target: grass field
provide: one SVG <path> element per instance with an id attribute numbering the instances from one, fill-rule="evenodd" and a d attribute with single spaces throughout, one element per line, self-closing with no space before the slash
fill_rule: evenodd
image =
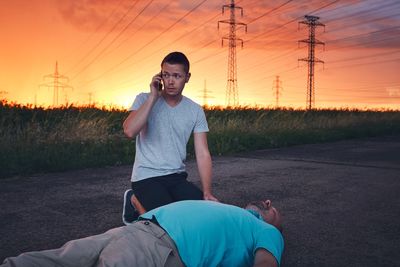
<path id="1" fill-rule="evenodd" d="M 1 101 L 0 106 L 0 178 L 16 175 L 23 175 L 40 172 L 62 171 L 67 170 L 111 165 L 132 164 L 134 157 L 135 149 L 134 140 L 127 139 L 122 133 L 122 124 L 128 113 L 124 110 L 110 109 L 102 109 L 91 107 L 67 107 L 51 109 L 38 108 L 11 104 Z M 208 137 L 209 146 L 212 155 L 223 155 L 239 152 L 309 143 L 327 142 L 344 139 L 396 134 L 400 134 L 400 111 L 314 110 L 310 111 L 289 109 L 257 109 L 244 107 L 233 109 L 207 108 L 206 113 L 210 130 Z M 189 158 L 193 156 L 193 144 L 191 139 L 188 145 Z"/>

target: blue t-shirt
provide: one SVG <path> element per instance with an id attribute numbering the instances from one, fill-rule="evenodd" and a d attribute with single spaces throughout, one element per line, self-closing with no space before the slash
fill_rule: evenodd
<path id="1" fill-rule="evenodd" d="M 186 150 L 186 146 L 192 133 L 207 132 L 209 131 L 204 111 L 201 106 L 188 98 L 183 96 L 179 104 L 173 107 L 169 106 L 166 102 L 163 97 L 160 96 L 152 108 L 147 121 L 147 127 L 140 132 L 136 137 L 136 148 L 135 159 L 131 179 L 132 183 L 143 179 L 177 173 L 185 171 Z M 150 93 L 141 93 L 136 98 L 130 110 L 138 110 L 148 98 Z"/>
<path id="2" fill-rule="evenodd" d="M 284 245 L 283 238 L 278 229 L 264 221 L 254 214 L 244 209 L 235 206 L 209 201 L 187 200 L 169 204 L 150 211 L 140 217 L 150 219 L 154 215 L 158 222 L 175 242 L 181 257 L 186 266 L 190 267 L 195 266 L 252 266 L 254 262 L 254 257 L 255 253 L 258 248 L 263 248 L 270 252 L 276 259 L 279 265 Z"/>

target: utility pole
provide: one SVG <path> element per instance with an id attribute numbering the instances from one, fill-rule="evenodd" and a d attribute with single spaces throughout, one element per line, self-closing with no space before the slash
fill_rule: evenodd
<path id="1" fill-rule="evenodd" d="M 210 96 L 211 91 L 207 90 L 206 80 L 204 80 L 203 95 L 202 93 L 203 102 L 203 106 L 206 107 L 208 106 L 208 99 L 212 98 L 214 97 Z"/>
<path id="2" fill-rule="evenodd" d="M 279 98 L 283 89 L 282 87 L 282 83 L 279 79 L 279 76 L 276 76 L 276 78 L 273 82 L 273 93 L 275 96 L 276 108 L 280 107 L 279 106 Z"/>
<path id="3" fill-rule="evenodd" d="M 46 83 L 40 84 L 39 87 L 43 86 L 45 87 L 52 88 L 53 90 L 53 107 L 59 106 L 58 105 L 59 93 L 59 89 L 63 90 L 67 88 L 72 90 L 74 88 L 66 83 L 70 82 L 69 81 L 69 78 L 63 75 L 59 74 L 58 69 L 58 63 L 56 60 L 55 70 L 53 74 L 51 74 L 43 76 L 43 80 L 50 79 L 52 79 Z"/>
<path id="4" fill-rule="evenodd" d="M 315 38 L 315 28 L 319 26 L 325 27 L 325 25 L 319 22 L 319 17 L 315 16 L 306 15 L 303 21 L 299 22 L 299 27 L 301 23 L 309 26 L 309 35 L 308 39 L 300 40 L 298 42 L 308 43 L 308 57 L 306 58 L 299 59 L 299 61 L 304 61 L 308 62 L 308 72 L 307 87 L 307 91 L 306 108 L 309 110 L 314 108 L 315 103 L 314 72 L 314 63 L 323 63 L 325 62 L 315 57 L 315 45 L 321 44 L 322 45 L 326 45 L 320 41 Z"/>
<path id="5" fill-rule="evenodd" d="M 243 17 L 243 9 L 240 7 L 235 5 L 234 0 L 231 0 L 231 3 L 228 5 L 222 5 L 222 13 L 223 15 L 226 8 L 230 10 L 230 20 L 222 20 L 218 21 L 218 30 L 220 23 L 224 23 L 229 24 L 229 35 L 222 38 L 222 47 L 225 39 L 229 41 L 228 67 L 228 72 L 226 94 L 226 104 L 228 107 L 232 105 L 236 107 L 239 103 L 238 89 L 237 82 L 237 67 L 236 48 L 236 44 L 239 40 L 243 49 L 243 40 L 236 37 L 236 26 L 240 25 L 245 27 L 245 32 L 247 32 L 247 24 L 242 23 L 236 21 L 235 14 L 236 9 L 239 9 L 241 12 L 241 17 Z"/>

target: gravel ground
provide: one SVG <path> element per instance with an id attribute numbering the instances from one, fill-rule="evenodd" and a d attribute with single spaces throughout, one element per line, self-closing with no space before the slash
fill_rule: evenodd
<path id="1" fill-rule="evenodd" d="M 375 266 L 400 266 L 400 197 L 400 136 L 383 137 L 342 141 L 333 143 L 306 145 L 244 153 L 226 157 L 214 157 L 214 193 L 223 202 L 242 206 L 251 200 L 271 198 L 284 216 L 285 249 L 281 266 Z M 32 175 L 28 177 L 16 177 L 0 180 L 0 263 L 5 258 L 27 251 L 55 248 L 70 240 L 101 233 L 111 228 L 121 226 L 122 194 L 130 185 L 131 165 L 57 173 Z M 199 185 L 196 166 L 191 160 L 187 165 L 191 181 Z"/>

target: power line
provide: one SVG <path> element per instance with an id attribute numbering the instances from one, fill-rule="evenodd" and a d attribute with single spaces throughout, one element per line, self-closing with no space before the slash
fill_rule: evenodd
<path id="1" fill-rule="evenodd" d="M 153 51 L 148 55 L 142 57 L 142 59 L 136 60 L 134 61 L 136 62 L 132 63 L 136 65 L 146 59 L 148 59 L 148 57 L 154 54 L 156 54 L 156 52 L 161 51 L 166 48 L 171 46 L 173 44 L 184 38 L 187 38 L 188 36 L 196 31 L 202 27 L 209 22 L 214 20 L 220 13 L 219 13 L 215 15 L 214 15 L 206 21 L 198 26 L 194 28 L 190 31 L 182 34 L 174 40 L 171 41 L 155 51 Z M 201 49 L 202 48 L 200 48 L 191 53 L 189 51 L 188 55 L 195 53 Z M 127 66 L 127 67 L 132 65 L 133 64 Z"/>
<path id="2" fill-rule="evenodd" d="M 386 28 L 379 30 L 363 33 L 355 35 L 348 36 L 341 38 L 330 40 L 328 41 L 332 44 L 339 42 L 348 40 L 353 39 L 357 39 L 357 38 L 369 35 L 371 35 L 384 32 L 393 30 L 398 29 L 400 28 L 400 26 L 396 26 L 394 27 Z M 396 36 L 391 36 L 394 37 L 399 38 Z"/>
<path id="3" fill-rule="evenodd" d="M 337 60 L 330 61 L 330 63 L 335 63 L 348 61 L 359 60 L 366 59 L 368 58 L 388 55 L 392 55 L 400 52 L 400 50 L 396 50 L 398 51 L 390 51 L 386 52 L 378 53 L 372 55 L 360 56 L 356 57 L 348 58 Z"/>
<path id="4" fill-rule="evenodd" d="M 116 28 L 125 18 L 131 11 L 134 7 L 134 6 L 140 1 L 136 0 L 126 11 L 119 20 L 115 23 L 111 29 L 107 32 L 106 33 L 101 40 L 96 43 L 89 51 L 86 55 L 85 55 L 70 69 L 66 72 L 68 73 L 74 69 L 85 60 L 90 56 L 90 54 L 94 52 L 103 42 L 111 33 L 113 33 Z"/>
<path id="5" fill-rule="evenodd" d="M 143 46 L 142 48 L 137 51 L 129 56 L 121 62 L 99 76 L 91 80 L 85 84 L 90 83 L 113 71 L 122 64 L 135 54 L 139 53 L 138 52 L 144 48 Z M 182 35 L 168 44 L 163 47 L 166 47 L 176 42 L 184 37 L 188 37 L 190 36 L 188 35 L 193 33 L 198 29 L 216 17 L 217 16 L 212 16 L 210 19 L 203 23 L 202 24 L 191 31 L 187 33 L 182 34 Z M 196 48 L 196 50 L 188 53 L 189 55 L 198 52 L 196 51 L 200 51 L 211 44 L 214 43 L 217 39 L 211 41 L 199 48 Z M 288 3 L 287 1 L 285 4 L 279 6 L 279 7 L 265 13 L 266 14 L 268 14 L 274 11 Z M 193 61 L 193 64 L 204 60 L 208 58 L 206 57 L 196 61 Z M 142 60 L 138 60 L 133 63 L 137 64 L 145 59 L 147 57 L 143 57 Z M 252 22 L 253 22 L 257 19 L 253 19 Z M 216 53 L 219 54 L 224 51 Z"/>
<path id="6" fill-rule="evenodd" d="M 98 59 L 114 42 L 129 28 L 132 24 L 151 4 L 154 0 L 150 0 L 136 16 L 119 32 L 109 44 L 105 47 L 87 64 L 75 75 L 72 79 L 76 78 L 78 76 Z M 138 3 L 138 2 L 139 1 L 135 2 Z"/>
<path id="7" fill-rule="evenodd" d="M 265 13 L 264 13 L 261 15 L 247 22 L 247 24 L 250 24 L 266 16 L 279 9 L 293 1 L 294 0 L 290 0 L 272 9 Z"/>
<path id="8" fill-rule="evenodd" d="M 268 33 L 270 33 L 283 27 L 294 22 L 299 20 L 299 19 L 303 18 L 303 16 L 299 16 L 279 26 L 267 31 L 260 34 L 256 36 L 245 41 L 245 43 L 248 42 L 253 41 L 253 40 L 261 37 Z M 341 0 L 336 0 L 332 2 L 322 6 L 308 13 L 310 13 L 310 14 L 314 13 L 318 11 L 334 4 L 340 1 Z"/>
<path id="9" fill-rule="evenodd" d="M 98 27 L 89 35 L 87 39 L 80 44 L 75 50 L 80 50 L 80 48 L 84 45 L 89 42 L 90 39 L 97 34 L 104 25 L 108 22 L 110 18 L 112 18 L 119 7 L 124 0 L 120 0 L 112 11 L 106 19 L 102 21 L 102 23 L 98 25 Z M 85 54 L 85 56 L 84 56 L 78 60 L 78 62 L 65 72 L 66 74 L 72 71 L 82 62 L 90 55 L 90 53 L 94 51 L 97 47 L 97 46 L 101 44 L 102 41 L 99 41 L 101 42 L 97 44 L 98 45 L 90 49 L 90 52 Z M 107 35 L 108 34 L 104 35 L 107 36 Z"/>
<path id="10" fill-rule="evenodd" d="M 271 62 L 269 59 L 268 61 L 269 65 Z M 258 64 L 260 65 L 264 65 L 266 63 L 261 63 L 263 64 Z M 333 49 L 332 48 L 332 50 L 333 50 Z"/>
<path id="11" fill-rule="evenodd" d="M 277 7 L 273 8 L 273 9 L 268 11 L 265 13 L 264 13 L 258 17 L 255 18 L 250 21 L 251 22 L 246 23 L 247 25 L 252 23 L 263 17 L 264 17 L 279 9 L 287 4 L 293 1 L 288 1 L 283 4 L 282 4 Z M 202 46 L 201 48 L 196 50 L 196 52 L 198 52 L 202 49 L 210 45 L 216 41 L 218 39 L 215 39 Z M 208 58 L 203 58 L 200 60 L 196 61 L 196 63 L 200 62 L 207 59 Z M 218 52 L 214 54 L 215 55 L 221 54 Z M 239 29 L 241 28 L 241 25 L 238 26 L 240 27 L 236 27 Z M 247 42 L 252 39 L 248 39 L 250 40 L 245 41 L 243 42 Z M 213 55 L 208 57 L 212 58 L 210 57 L 214 56 Z"/>
<path id="12" fill-rule="evenodd" d="M 303 17 L 302 15 L 283 24 L 278 26 L 271 29 L 246 40 L 244 40 L 244 44 L 246 44 L 249 42 L 259 38 L 263 36 L 268 33 L 270 33 L 296 21 L 297 21 Z M 340 1 L 341 0 L 335 0 L 318 8 L 311 11 L 310 13 L 313 13 L 323 9 L 332 5 Z M 211 58 L 221 53 L 220 51 L 218 52 L 217 52 L 212 55 L 206 56 L 199 60 L 195 61 L 195 63 L 199 63 L 200 62 Z M 196 50 L 199 51 L 204 48 L 215 42 L 216 41 L 211 41 L 199 49 Z"/>
<path id="13" fill-rule="evenodd" d="M 133 64 L 130 64 L 125 67 L 130 67 L 130 66 L 139 64 L 145 60 L 149 61 L 149 57 L 150 57 L 156 54 L 164 49 L 168 47 L 170 47 L 175 43 L 185 38 L 190 38 L 190 35 L 194 34 L 196 31 L 203 27 L 208 23 L 215 20 L 216 17 L 220 15 L 220 13 L 218 12 L 202 23 L 191 30 L 187 32 L 182 33 L 180 36 L 156 50 L 151 51 L 151 53 L 146 55 L 142 55 L 142 58 L 134 61 Z M 197 48 L 192 52 L 188 52 L 187 55 L 192 55 L 204 48 L 210 44 L 215 42 L 218 39 L 214 39 L 214 40 L 199 48 Z M 193 60 L 191 64 L 195 63 Z M 236 2 L 239 3 L 243 1 L 241 1 Z"/>
<path id="14" fill-rule="evenodd" d="M 189 38 L 191 33 L 192 34 L 199 29 L 203 27 L 203 26 L 211 21 L 213 21 L 216 17 L 220 15 L 220 13 L 216 13 L 218 14 L 214 15 L 204 22 L 194 28 L 188 32 L 186 32 L 182 34 L 178 37 L 170 42 L 166 44 L 162 47 L 154 51 L 154 49 L 151 53 L 147 55 L 142 55 L 142 58 L 134 61 L 133 64 L 130 64 L 125 67 L 127 68 L 133 66 L 131 65 L 136 65 L 146 60 L 148 61 L 148 58 L 153 55 L 165 48 L 169 47 L 173 44 L 184 38 Z M 192 52 L 188 52 L 187 55 L 191 55 L 197 52 L 198 51 L 202 49 L 200 48 Z M 192 65 L 193 64 L 197 63 L 195 61 L 191 61 Z M 124 84 L 129 83 L 129 81 L 125 81 Z M 132 80 L 131 78 L 128 80 Z"/>
<path id="15" fill-rule="evenodd" d="M 396 59 L 383 60 L 379 61 L 375 61 L 360 63 L 353 64 L 343 65 L 337 67 L 331 68 L 325 68 L 328 70 L 340 68 L 345 67 L 350 67 L 361 66 L 365 67 L 367 64 L 371 63 L 375 64 L 379 64 L 391 62 L 399 62 L 400 58 L 394 58 Z"/>
<path id="16" fill-rule="evenodd" d="M 210 18 L 200 25 L 191 30 L 191 31 L 184 33 L 178 37 L 176 39 L 165 45 L 161 48 L 157 50 L 158 51 L 162 50 L 162 49 L 170 46 L 185 37 L 185 38 L 189 38 L 191 33 L 192 34 L 199 29 L 209 22 L 215 19 L 219 14 L 219 13 Z M 193 52 L 188 52 L 187 54 L 192 56 L 194 54 L 201 51 L 205 48 L 214 43 L 218 40 L 217 39 L 213 39 L 200 47 L 196 48 Z M 253 22 L 262 17 L 266 15 L 272 13 L 270 12 L 275 11 L 290 2 L 290 1 L 287 2 L 279 6 L 278 7 L 268 11 L 262 15 L 257 18 L 254 19 L 250 22 Z M 217 53 L 211 56 L 205 56 L 205 57 L 198 60 L 194 60 L 193 59 L 192 64 L 196 64 L 199 62 L 203 61 L 216 55 L 223 53 L 220 49 Z M 136 65 L 141 62 L 145 59 L 148 59 L 148 56 L 143 56 L 142 59 L 136 60 L 132 63 Z M 154 51 L 149 55 L 156 54 L 156 51 Z M 239 2 L 237 3 L 241 2 L 243 1 L 237 1 Z M 240 24 L 239 27 L 237 28 L 240 28 Z"/>
<path id="17" fill-rule="evenodd" d="M 169 1 L 151 17 L 143 24 L 142 24 L 140 28 L 136 29 L 136 31 L 128 37 L 123 40 L 116 46 L 115 46 L 113 50 L 106 54 L 107 55 L 111 53 L 116 50 L 124 43 L 133 38 L 136 34 L 137 33 L 147 26 L 147 24 L 151 23 L 154 19 L 158 18 L 160 14 L 166 10 L 173 2 Z"/>
<path id="18" fill-rule="evenodd" d="M 91 80 L 86 82 L 85 84 L 88 84 L 94 81 L 99 79 L 112 71 L 123 64 L 145 48 L 159 38 L 184 19 L 192 13 L 199 7 L 207 1 L 208 0 L 203 0 L 183 16 L 173 23 L 160 33 L 153 38 L 148 42 L 134 52 L 130 54 L 121 61 L 110 68 L 95 78 Z"/>
<path id="19" fill-rule="evenodd" d="M 396 5 L 400 4 L 400 2 L 395 2 L 393 3 L 386 3 L 386 5 L 379 4 L 379 8 L 375 7 L 372 7 L 371 9 L 355 12 L 356 13 L 345 14 L 341 16 L 327 20 L 328 23 L 331 23 L 335 21 L 341 21 L 344 19 L 355 19 L 357 16 L 360 17 L 367 14 L 369 18 L 372 12 L 372 14 L 375 12 L 383 10 L 388 7 L 392 7 Z"/>
<path id="20" fill-rule="evenodd" d="M 204 60 L 209 60 L 215 57 L 216 56 L 221 54 L 219 51 L 213 55 L 212 56 L 208 55 L 199 60 L 199 62 L 206 61 Z M 343 60 L 344 61 L 350 61 L 354 59 L 349 58 L 347 59 Z M 385 41 L 380 38 L 380 40 L 375 40 L 378 42 Z M 374 42 L 372 42 L 364 42 L 364 44 L 370 44 Z M 263 64 L 270 63 L 272 62 L 269 60 L 268 60 L 269 61 Z M 280 56 L 282 59 L 283 55 L 278 55 L 277 55 L 278 57 Z M 281 30 L 279 33 L 280 34 L 284 34 Z M 252 76 L 260 76 L 256 74 Z M 197 51 L 203 50 L 201 49 L 199 50 L 194 50 Z M 347 24 L 343 26 L 347 27 Z M 336 64 L 339 64 L 339 62 L 336 62 Z M 188 36 L 186 37 L 190 38 L 190 36 Z M 247 55 L 247 50 L 245 52 Z M 286 52 L 283 54 L 287 54 L 287 52 Z M 193 31 L 190 34 L 195 32 Z M 335 63 L 334 61 L 332 64 Z M 332 49 L 330 50 L 335 50 L 333 49 Z M 260 64 L 261 66 L 263 65 L 261 64 Z M 262 68 L 261 68 L 259 69 L 264 69 Z M 356 39 L 355 37 L 354 39 Z M 294 53 L 293 51 L 292 53 Z M 369 57 L 371 57 L 370 55 Z M 355 58 L 354 60 L 356 60 Z M 285 80 L 286 82 L 286 79 Z"/>

